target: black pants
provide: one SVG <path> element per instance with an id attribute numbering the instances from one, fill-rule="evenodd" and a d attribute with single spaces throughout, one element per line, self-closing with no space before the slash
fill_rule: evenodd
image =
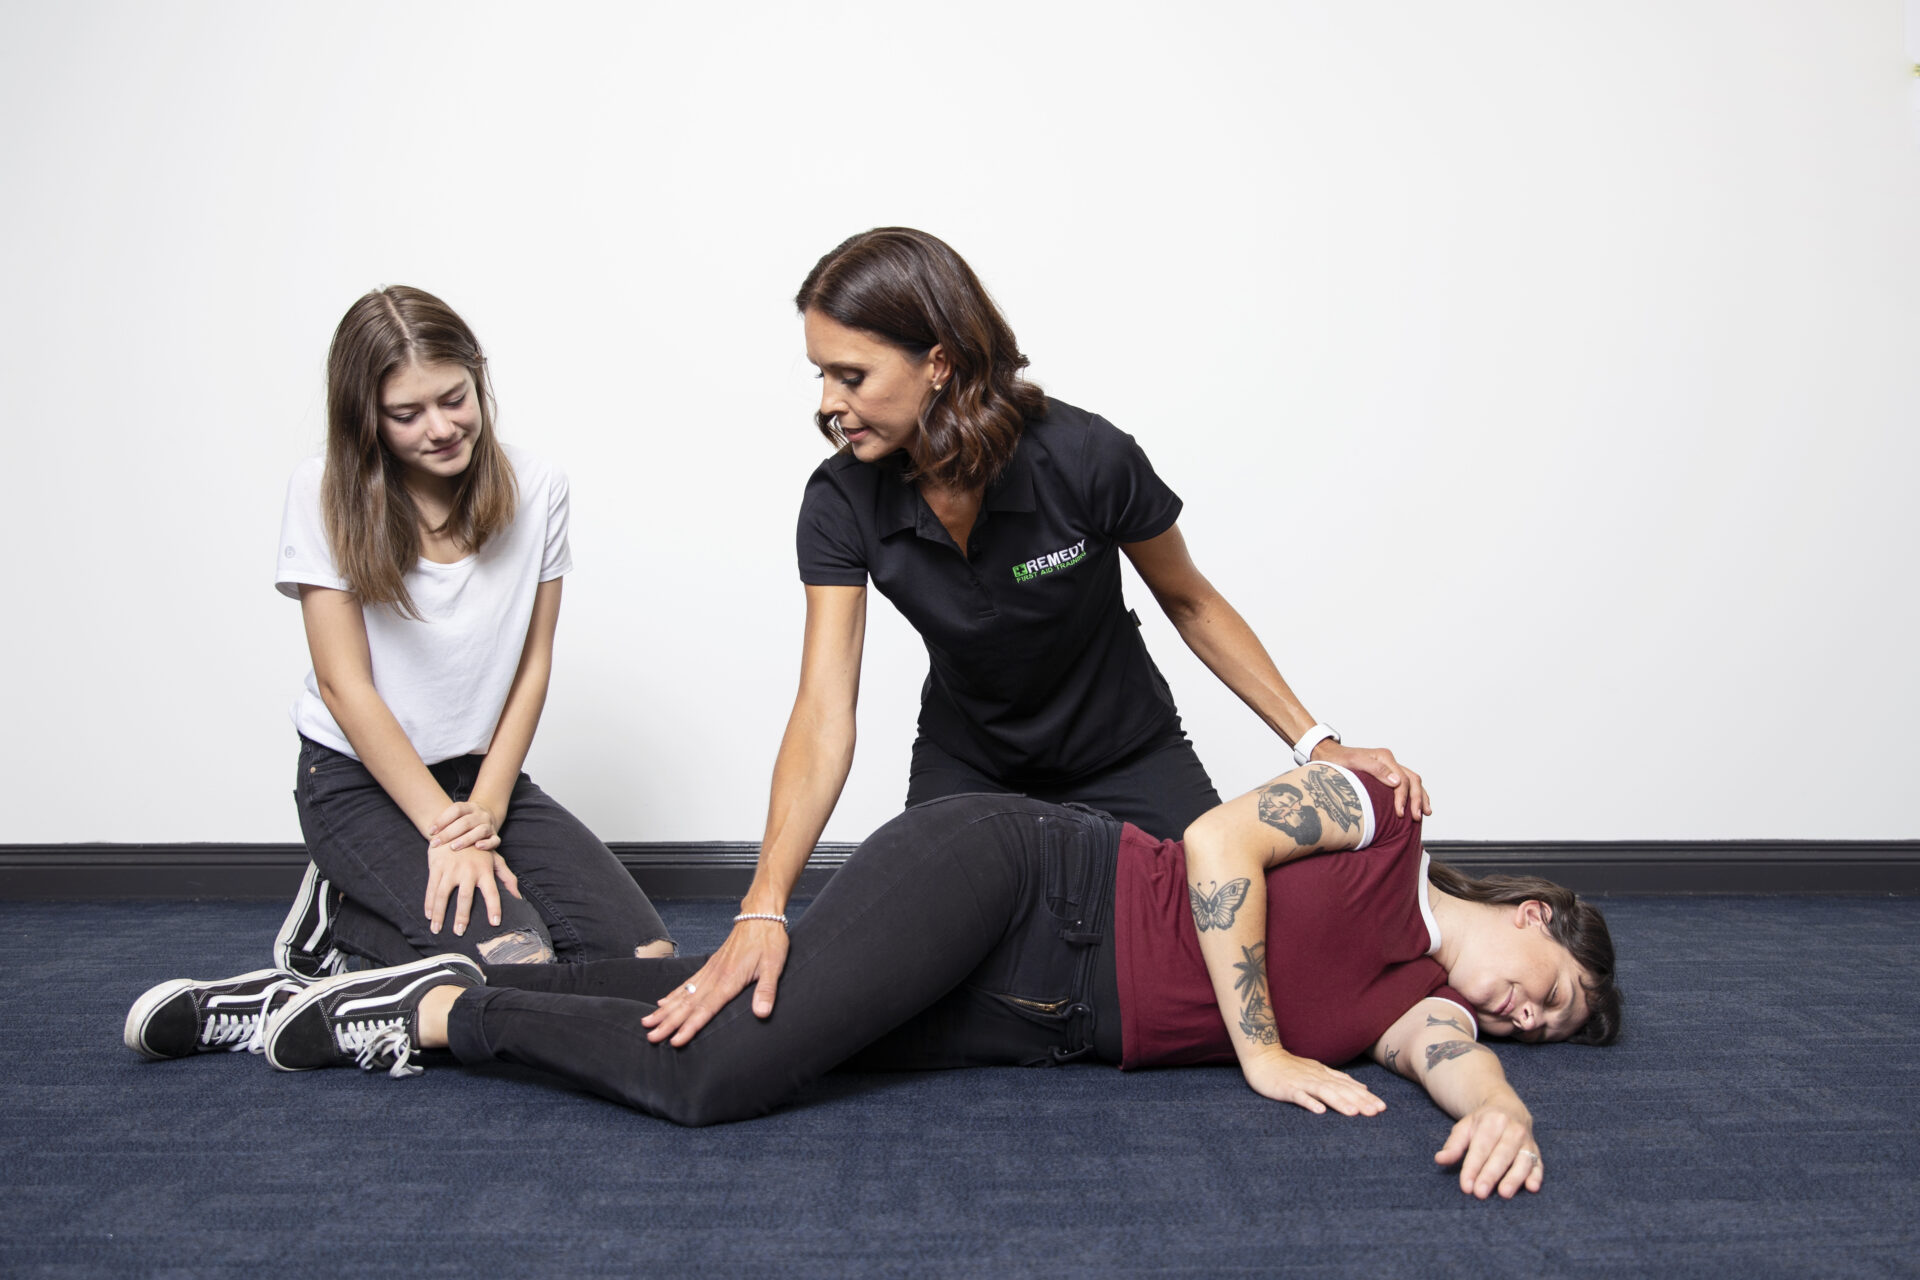
<path id="1" fill-rule="evenodd" d="M 1103 770 L 1074 779 L 1022 780 L 991 777 L 966 764 L 923 736 L 914 743 L 906 804 L 909 808 L 937 797 L 975 792 L 1018 793 L 1059 804 L 1078 803 L 1100 809 L 1159 838 L 1179 839 L 1192 821 L 1221 802 L 1187 735 L 1177 727 Z"/>
<path id="2" fill-rule="evenodd" d="M 561 963 L 631 955 L 637 947 L 669 937 L 665 925 L 629 873 L 593 833 L 522 773 L 517 779 L 501 831 L 501 853 L 516 876 L 522 899 L 501 890 L 502 924 L 493 927 L 477 890 L 466 933 L 454 935 L 450 902 L 440 934 L 431 934 L 424 908 L 428 871 L 426 840 L 360 761 L 302 737 L 295 796 L 309 857 L 343 897 L 335 927 L 335 942 L 341 949 L 383 965 L 402 964 L 426 955 L 457 951 L 479 960 L 547 945 Z M 468 799 L 485 757 L 467 755 L 428 766 L 436 781 L 454 800 Z"/>
<path id="3" fill-rule="evenodd" d="M 1119 823 L 1105 815 L 1014 797 L 976 794 L 939 800 L 908 811 L 881 828 L 844 864 L 795 927 L 773 1014 L 763 1021 L 752 1013 L 750 985 L 683 1047 L 648 1043 L 641 1021 L 657 999 L 700 969 L 702 958 L 605 960 L 576 966 L 491 966 L 487 986 L 462 993 L 449 1014 L 449 1046 L 462 1062 L 503 1061 L 538 1067 L 618 1102 L 681 1124 L 701 1125 L 762 1115 L 835 1066 L 871 1069 L 1048 1064 L 1090 1054 L 1117 1062 L 1120 1030 L 1110 931 Z"/>

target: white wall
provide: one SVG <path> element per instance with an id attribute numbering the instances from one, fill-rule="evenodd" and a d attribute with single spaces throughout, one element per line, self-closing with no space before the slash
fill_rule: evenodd
<path id="1" fill-rule="evenodd" d="M 574 476 L 575 550 L 552 698 L 530 768 L 607 839 L 754 839 L 796 673 L 801 612 L 791 531 L 804 477 L 822 454 L 791 294 L 813 259 L 855 229 L 905 222 L 947 237 L 997 292 L 1047 388 L 1132 430 L 1189 506 L 1182 524 L 1201 564 L 1251 620 L 1318 715 L 1424 770 L 1438 798 L 1435 838 L 1913 837 L 1917 383 L 1920 379 L 1920 156 L 1902 0 L 1623 0 L 1600 6 L 1509 0 L 919 6 L 860 2 L 824 5 L 130 4 L 11 5 L 0 57 L 0 407 L 6 474 L 0 842 L 296 840 L 288 704 L 305 661 L 297 609 L 269 586 L 285 475 L 320 443 L 324 345 L 342 310 L 375 283 L 413 282 L 450 299 L 489 344 L 508 438 L 559 460 Z M 856 771 L 827 838 L 856 839 L 898 807 L 924 655 L 888 605 L 874 602 Z M 1189 657 L 1136 583 L 1153 646 L 1222 790 L 1241 790 L 1280 767 L 1278 744 Z"/>

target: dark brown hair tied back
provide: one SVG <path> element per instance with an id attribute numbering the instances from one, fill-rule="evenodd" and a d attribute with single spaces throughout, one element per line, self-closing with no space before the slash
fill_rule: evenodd
<path id="1" fill-rule="evenodd" d="M 886 227 L 854 235 L 819 260 L 807 276 L 794 300 L 799 312 L 816 310 L 845 326 L 873 335 L 922 360 L 938 344 L 946 355 L 952 372 L 943 389 L 933 395 L 921 413 L 917 438 L 908 450 L 912 476 L 940 484 L 972 488 L 990 483 L 1010 461 L 1026 423 L 1044 412 L 1043 391 L 1020 375 L 1030 362 L 1019 350 L 1013 332 L 967 263 L 942 240 L 912 228 Z M 815 415 L 821 434 L 837 439 L 827 418 Z"/>
<path id="2" fill-rule="evenodd" d="M 1496 905 L 1516 905 L 1529 901 L 1540 901 L 1552 911 L 1546 926 L 1549 936 L 1566 948 L 1584 972 L 1589 1015 L 1585 1024 L 1568 1038 L 1570 1043 L 1605 1045 L 1614 1041 L 1620 1033 L 1622 998 L 1614 979 L 1615 958 L 1610 933 L 1601 912 L 1563 886 L 1539 877 L 1498 874 L 1475 878 L 1439 861 L 1429 862 L 1428 881 L 1446 895 L 1469 902 Z"/>
<path id="3" fill-rule="evenodd" d="M 479 402 L 480 428 L 473 441 L 471 460 L 461 478 L 444 529 L 472 553 L 512 523 L 517 499 L 516 478 L 494 432 L 495 407 L 483 352 L 468 324 L 444 302 L 423 290 L 396 285 L 374 290 L 357 300 L 338 324 L 329 352 L 327 376 L 328 436 L 322 490 L 322 509 L 337 569 L 363 605 L 389 604 L 408 617 L 419 618 L 403 580 L 422 554 L 418 510 L 405 482 L 405 465 L 384 446 L 379 430 L 381 387 L 391 373 L 409 363 L 458 365 L 470 373 Z"/>

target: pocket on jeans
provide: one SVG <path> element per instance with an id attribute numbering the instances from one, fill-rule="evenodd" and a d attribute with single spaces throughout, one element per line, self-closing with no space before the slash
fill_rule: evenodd
<path id="1" fill-rule="evenodd" d="M 1047 817 L 1041 819 L 1043 844 L 1043 891 L 1049 912 L 1061 922 L 1080 924 L 1089 913 L 1090 888 L 1095 860 L 1093 842 L 1085 828 L 1077 822 Z"/>
<path id="2" fill-rule="evenodd" d="M 299 759 L 299 785 L 309 798 L 321 798 L 379 785 L 360 762 L 351 757 L 320 745 L 304 742 Z"/>
<path id="3" fill-rule="evenodd" d="M 1089 1006 L 1069 996 L 1052 999 L 1040 999 L 978 989 L 976 993 L 995 1011 L 995 1019 L 1008 1029 L 996 1038 L 1010 1050 L 1015 1061 L 1022 1066 L 1052 1066 L 1079 1056 L 1089 1047 L 1085 1021 L 1091 1013 Z M 1023 1034 L 1010 1029 L 1023 1026 L 1030 1029 Z"/>
<path id="4" fill-rule="evenodd" d="M 1070 994 L 1050 999 L 1015 995 L 1008 993 L 975 988 L 982 994 L 1032 1020 L 1047 1022 L 1061 1022 L 1080 1006 Z"/>

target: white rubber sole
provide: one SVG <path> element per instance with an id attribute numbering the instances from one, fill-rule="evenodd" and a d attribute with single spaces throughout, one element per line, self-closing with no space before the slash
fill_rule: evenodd
<path id="1" fill-rule="evenodd" d="M 478 964 L 464 955 L 449 954 L 424 958 L 405 965 L 347 973 L 319 979 L 288 1001 L 270 1020 L 264 1036 L 264 1054 L 275 1070 L 298 1071 L 318 1068 L 283 1065 L 276 1056 L 278 1030 L 305 1009 L 341 985 L 357 981 L 392 978 L 412 973 L 425 973 L 438 968 L 463 968 L 478 982 L 484 986 L 484 976 Z"/>
<path id="2" fill-rule="evenodd" d="M 181 992 L 196 987 L 211 985 L 215 981 L 263 979 L 281 974 L 281 970 L 269 968 L 239 975 L 234 979 L 214 980 L 175 979 L 154 986 L 136 1000 L 128 1013 L 123 1032 L 123 1042 L 127 1048 L 151 1060 L 172 1060 L 176 1055 L 159 1054 L 147 1047 L 144 1038 L 147 1023 L 159 1008 Z"/>

